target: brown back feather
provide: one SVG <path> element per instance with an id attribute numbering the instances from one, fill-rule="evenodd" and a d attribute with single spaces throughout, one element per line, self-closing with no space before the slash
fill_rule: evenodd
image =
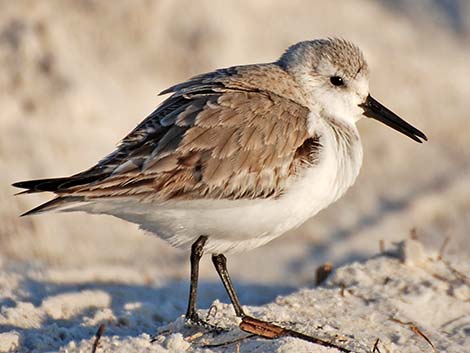
<path id="1" fill-rule="evenodd" d="M 230 68 L 199 76 L 162 92 L 173 94 L 148 117 L 123 139 L 117 150 L 90 169 L 73 177 L 78 178 L 96 175 L 96 181 L 56 191 L 59 195 L 72 195 L 83 196 L 88 199 L 137 195 L 146 200 L 164 201 L 170 199 L 222 198 L 226 199 L 275 197 L 281 195 L 290 181 L 306 163 L 314 163 L 318 156 L 319 145 L 318 136 L 313 138 L 308 134 L 307 121 L 309 111 L 304 104 L 304 99 L 298 86 L 284 71 L 274 64 L 265 64 Z"/>

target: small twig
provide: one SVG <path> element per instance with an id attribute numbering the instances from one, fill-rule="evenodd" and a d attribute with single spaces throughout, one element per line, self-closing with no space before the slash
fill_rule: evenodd
<path id="1" fill-rule="evenodd" d="M 380 253 L 384 253 L 385 251 L 385 243 L 383 239 L 380 239 L 379 242 L 379 249 Z"/>
<path id="2" fill-rule="evenodd" d="M 152 338 L 151 336 L 150 343 L 152 343 L 156 342 L 159 336 L 164 335 L 172 332 L 171 331 L 170 329 L 166 329 L 161 331 L 160 331 L 156 333 Z"/>
<path id="3" fill-rule="evenodd" d="M 333 270 L 333 266 L 332 264 L 327 262 L 318 267 L 316 271 L 316 276 L 315 283 L 317 286 L 323 283 L 328 277 L 332 271 Z"/>
<path id="4" fill-rule="evenodd" d="M 443 258 L 444 253 L 447 246 L 450 240 L 450 238 L 448 235 L 444 240 L 439 250 L 438 255 L 438 260 L 442 260 Z"/>
<path id="5" fill-rule="evenodd" d="M 448 261 L 442 260 L 441 260 L 444 264 L 452 273 L 456 278 L 465 283 L 468 285 L 470 285 L 470 277 L 459 271 L 451 265 Z"/>
<path id="6" fill-rule="evenodd" d="M 340 285 L 340 295 L 341 297 L 345 297 L 345 286 L 342 282 Z"/>
<path id="7" fill-rule="evenodd" d="M 371 353 L 381 353 L 381 352 L 378 347 L 379 339 L 380 338 L 377 338 L 373 346 Z"/>
<path id="8" fill-rule="evenodd" d="M 97 349 L 101 338 L 106 328 L 106 324 L 102 323 L 99 327 L 95 335 L 95 339 L 92 348 L 91 353 L 95 353 Z"/>
<path id="9" fill-rule="evenodd" d="M 198 332 L 184 339 L 188 342 L 191 342 L 203 336 L 205 334 L 202 332 Z"/>
<path id="10" fill-rule="evenodd" d="M 397 319 L 392 317 L 390 320 L 405 326 L 407 326 L 409 327 L 411 331 L 420 336 L 430 345 L 434 353 L 438 353 L 434 345 L 430 339 L 413 323 L 411 322 L 403 322 Z"/>
<path id="11" fill-rule="evenodd" d="M 209 319 L 212 315 L 212 318 L 213 316 L 214 318 L 217 313 L 218 309 L 216 305 L 211 305 L 211 306 L 208 311 L 206 316 L 206 320 L 210 320 Z"/>
<path id="12" fill-rule="evenodd" d="M 215 344 L 209 344 L 201 346 L 199 347 L 204 348 L 210 348 L 223 347 L 231 344 L 236 343 L 238 348 L 236 349 L 239 349 L 239 343 L 246 339 L 247 339 L 257 336 L 254 334 L 250 334 L 233 340 Z"/>
<path id="13" fill-rule="evenodd" d="M 317 338 L 292 330 L 281 327 L 271 323 L 256 319 L 251 317 L 245 316 L 239 326 L 243 331 L 251 333 L 264 338 L 273 339 L 285 336 L 288 336 L 298 338 L 316 344 L 326 347 L 335 348 L 342 352 L 351 352 L 349 349 L 342 347 L 330 342 L 325 341 L 321 339 Z"/>

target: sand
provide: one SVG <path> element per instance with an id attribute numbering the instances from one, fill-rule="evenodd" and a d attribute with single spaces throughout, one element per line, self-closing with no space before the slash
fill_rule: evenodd
<path id="1" fill-rule="evenodd" d="M 296 338 L 284 337 L 272 340 L 251 336 L 238 328 L 239 322 L 229 304 L 216 300 L 211 305 L 209 310 L 200 310 L 200 315 L 210 323 L 226 330 L 222 333 L 186 325 L 181 312 L 185 304 L 187 288 L 185 284 L 151 282 L 141 273 L 135 273 L 131 277 L 121 276 L 123 269 L 84 268 L 83 273 L 95 273 L 90 278 L 68 284 L 63 279 L 74 276 L 70 272 L 59 269 L 48 269 L 32 266 L 28 268 L 3 267 L 0 281 L 2 308 L 0 315 L 0 349 L 6 352 L 91 352 L 97 331 L 101 324 L 106 324 L 96 352 L 224 352 L 340 352 L 334 348 L 328 348 Z M 323 284 L 299 290 L 289 295 L 276 297 L 273 301 L 261 306 L 244 306 L 247 314 L 338 345 L 355 352 L 372 352 L 375 344 L 377 352 L 456 352 L 470 352 L 470 265 L 458 258 L 441 257 L 437 252 L 427 252 L 417 240 L 408 239 L 364 262 L 355 262 L 334 270 Z M 257 294 L 246 288 L 242 290 L 244 300 Z M 204 295 L 214 295 L 209 291 L 204 291 Z"/>

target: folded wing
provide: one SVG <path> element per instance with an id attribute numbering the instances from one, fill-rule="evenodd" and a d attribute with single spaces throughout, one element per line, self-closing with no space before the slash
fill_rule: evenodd
<path id="1" fill-rule="evenodd" d="M 223 198 L 228 199 L 274 197 L 280 195 L 305 162 L 312 163 L 312 148 L 319 148 L 318 139 L 309 136 L 307 124 L 309 110 L 300 102 L 285 96 L 273 83 L 267 82 L 266 87 L 260 89 L 259 83 L 244 79 L 248 77 L 262 79 L 266 68 L 260 65 L 221 70 L 196 77 L 162 92 L 173 94 L 128 135 L 124 138 L 116 150 L 90 169 L 70 177 L 27 181 L 13 184 L 30 192 L 51 191 L 62 197 L 72 197 L 84 200 L 131 196 L 150 201 L 165 201 L 171 199 Z"/>

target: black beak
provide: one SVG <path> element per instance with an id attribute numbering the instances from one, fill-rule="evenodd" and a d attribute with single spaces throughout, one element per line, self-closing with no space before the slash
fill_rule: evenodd
<path id="1" fill-rule="evenodd" d="M 427 138 L 424 133 L 414 127 L 402 119 L 373 98 L 371 95 L 368 95 L 364 103 L 359 104 L 360 107 L 364 109 L 364 115 L 371 118 L 375 119 L 400 132 L 404 134 L 417 142 L 421 143 L 424 142 L 420 139 L 427 141 Z"/>

